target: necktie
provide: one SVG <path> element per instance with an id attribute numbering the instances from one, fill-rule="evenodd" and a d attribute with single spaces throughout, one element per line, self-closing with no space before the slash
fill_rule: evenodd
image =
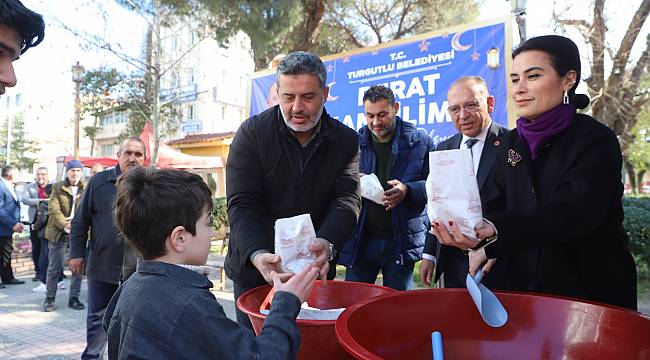
<path id="1" fill-rule="evenodd" d="M 472 147 L 479 141 L 476 139 L 470 138 L 465 141 L 465 143 L 467 147 L 472 152 L 472 156 L 473 154 Z"/>

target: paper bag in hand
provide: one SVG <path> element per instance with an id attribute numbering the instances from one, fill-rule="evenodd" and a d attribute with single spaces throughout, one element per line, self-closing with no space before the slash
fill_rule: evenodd
<path id="1" fill-rule="evenodd" d="M 380 205 L 383 205 L 384 190 L 377 176 L 373 173 L 360 177 L 361 196 L 374 202 Z"/>
<path id="2" fill-rule="evenodd" d="M 282 270 L 297 274 L 306 267 L 312 265 L 316 260 L 316 256 L 309 251 L 309 245 L 315 242 L 316 236 L 313 224 L 309 214 L 304 214 L 289 218 L 277 219 L 275 223 L 275 254 L 280 255 Z"/>
<path id="3" fill-rule="evenodd" d="M 436 220 L 447 224 L 449 220 L 457 221 L 463 234 L 469 238 L 476 239 L 475 228 L 482 224 L 482 212 L 480 196 L 470 149 L 456 149 L 450 150 L 430 152 L 429 157 L 430 172 L 426 182 L 427 200 L 427 211 L 430 221 Z"/>

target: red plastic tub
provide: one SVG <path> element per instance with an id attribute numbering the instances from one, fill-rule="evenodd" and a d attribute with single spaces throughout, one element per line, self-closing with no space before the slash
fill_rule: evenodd
<path id="1" fill-rule="evenodd" d="M 500 292 L 495 293 L 509 314 L 508 322 L 500 328 L 491 328 L 483 322 L 467 291 L 463 289 L 432 289 L 396 293 L 368 300 L 348 308 L 338 319 L 336 325 L 336 335 L 343 348 L 357 359 L 432 359 L 431 334 L 434 330 L 442 333 L 444 359 L 650 359 L 650 318 L 629 310 L 565 298 L 518 293 Z"/>
<path id="2" fill-rule="evenodd" d="M 386 287 L 357 282 L 335 281 L 316 281 L 307 301 L 310 306 L 322 309 L 345 308 L 362 301 L 378 296 L 396 292 L 396 290 Z M 296 320 L 301 336 L 301 345 L 298 355 L 298 359 L 310 360 L 315 359 L 353 359 L 340 347 L 335 334 L 335 321 L 311 320 Z M 256 334 L 259 334 L 266 316 L 259 312 L 259 307 L 270 290 L 270 284 L 246 291 L 239 297 L 236 303 L 237 308 L 249 316 Z"/>

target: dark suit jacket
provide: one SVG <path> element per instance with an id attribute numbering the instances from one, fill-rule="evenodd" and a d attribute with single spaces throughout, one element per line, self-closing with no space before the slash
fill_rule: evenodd
<path id="1" fill-rule="evenodd" d="M 4 182 L 5 181 L 0 180 L 0 236 L 12 236 L 13 232 L 12 227 L 20 221 L 20 203 L 14 199 L 9 189 Z"/>
<path id="2" fill-rule="evenodd" d="M 433 281 L 437 281 L 444 272 L 445 274 L 445 287 L 465 287 L 465 279 L 468 272 L 468 257 L 457 248 L 443 245 L 439 243 L 436 237 L 429 233 L 425 242 L 424 253 L 435 255 L 437 259 L 436 271 Z M 482 151 L 477 174 L 477 181 L 479 186 L 479 190 L 482 198 L 488 193 L 491 182 L 487 181 L 493 171 L 493 166 L 497 151 L 501 144 L 500 138 L 510 130 L 498 124 L 493 120 L 488 131 L 485 143 Z M 436 151 L 444 150 L 459 149 L 462 141 L 462 133 L 457 134 L 442 142 L 436 147 Z"/>
<path id="3" fill-rule="evenodd" d="M 627 239 L 622 225 L 623 217 L 622 201 L 623 185 L 621 181 L 622 156 L 616 136 L 609 128 L 588 116 L 578 114 L 570 126 L 546 145 L 532 161 L 528 147 L 515 130 L 506 135 L 497 156 L 493 179 L 495 192 L 483 200 L 486 204 L 483 215 L 494 224 L 498 232 L 498 240 L 485 248 L 489 258 L 498 258 L 496 265 L 503 268 L 503 276 L 492 288 L 521 291 L 530 291 L 574 297 L 636 309 L 636 271 L 633 259 L 627 247 Z"/>

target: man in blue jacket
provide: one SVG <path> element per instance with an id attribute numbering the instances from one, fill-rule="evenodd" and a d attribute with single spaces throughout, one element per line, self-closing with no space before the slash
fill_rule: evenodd
<path id="1" fill-rule="evenodd" d="M 384 285 L 399 290 L 405 290 L 411 287 L 414 263 L 421 259 L 428 223 L 425 209 L 426 201 L 425 181 L 428 174 L 428 154 L 435 149 L 433 143 L 426 133 L 418 131 L 415 126 L 400 119 L 396 114 L 399 108 L 391 89 L 377 84 L 366 91 L 363 98 L 364 108 L 368 124 L 359 131 L 360 153 L 360 174 L 376 174 L 385 191 L 381 205 L 364 198 L 359 220 L 352 235 L 345 244 L 339 262 L 347 267 L 346 280 L 373 283 L 381 270 Z"/>
<path id="2" fill-rule="evenodd" d="M 14 185 L 15 181 L 19 175 L 19 171 L 15 166 L 9 165 L 2 168 L 0 183 L 0 277 L 2 281 L 0 288 L 4 288 L 7 284 L 11 285 L 24 283 L 24 281 L 15 279 L 13 273 L 11 266 L 11 255 L 13 250 L 12 237 L 14 232 L 22 233 L 23 229 L 23 225 L 20 221 L 20 205 L 14 190 Z"/>

